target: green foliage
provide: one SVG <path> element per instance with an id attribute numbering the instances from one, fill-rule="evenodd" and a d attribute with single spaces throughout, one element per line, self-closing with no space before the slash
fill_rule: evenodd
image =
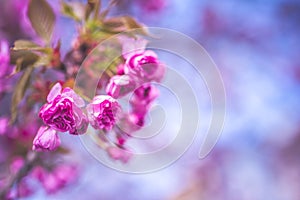
<path id="1" fill-rule="evenodd" d="M 49 44 L 52 36 L 55 23 L 55 15 L 52 9 L 46 0 L 30 0 L 27 14 L 30 20 L 32 26 L 38 35 L 45 40 L 46 43 Z"/>
<path id="2" fill-rule="evenodd" d="M 76 21 L 80 21 L 80 16 L 77 15 L 73 6 L 67 3 L 63 2 L 61 4 L 62 8 L 61 11 L 63 15 L 64 13 L 64 15 L 73 19 Z"/>
<path id="3" fill-rule="evenodd" d="M 43 46 L 40 45 L 28 40 L 19 40 L 15 41 L 14 46 L 11 50 L 11 64 L 17 65 L 13 74 L 21 72 L 23 73 L 16 86 L 13 95 L 11 109 L 11 123 L 15 122 L 18 114 L 18 106 L 25 94 L 34 68 L 42 66 L 47 66 L 52 63 L 52 58 L 60 59 L 59 50 L 50 46 L 52 36 L 56 21 L 54 12 L 46 0 L 30 0 L 27 14 L 33 28 L 37 34 L 45 43 Z M 116 5 L 118 1 L 112 0 L 106 8 L 102 8 L 102 4 L 101 0 L 88 0 L 86 4 L 75 2 L 69 3 L 61 2 L 62 8 L 62 13 L 79 23 L 79 33 L 78 38 L 80 42 L 80 45 L 86 45 L 89 51 L 100 42 L 104 41 L 114 35 L 121 33 L 133 37 L 137 34 L 148 35 L 146 28 L 140 23 L 130 16 L 126 16 L 108 17 L 108 13 L 111 11 L 112 7 Z M 117 39 L 114 46 L 107 46 L 103 52 L 99 52 L 99 61 L 86 68 L 86 70 L 93 72 L 101 70 L 105 70 L 106 75 L 110 76 L 115 71 L 118 64 L 122 62 L 122 58 L 116 57 L 121 54 L 122 47 Z M 133 33 L 125 33 L 133 29 L 138 29 Z M 98 73 L 90 73 L 94 74 Z"/>

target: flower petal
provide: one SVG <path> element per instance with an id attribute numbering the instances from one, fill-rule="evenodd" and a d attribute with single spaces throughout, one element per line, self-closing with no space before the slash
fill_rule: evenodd
<path id="1" fill-rule="evenodd" d="M 66 88 L 63 90 L 63 94 L 61 95 L 72 98 L 74 102 L 75 105 L 79 107 L 80 107 L 80 108 L 85 106 L 85 102 L 84 101 L 80 96 L 75 93 L 75 91 L 70 88 L 66 87 L 68 88 Z"/>
<path id="2" fill-rule="evenodd" d="M 136 39 L 125 37 L 120 37 L 119 39 L 120 41 L 123 45 L 122 54 L 125 59 L 126 59 L 131 56 L 137 54 L 142 54 L 145 50 L 146 46 L 148 42 L 147 40 L 140 38 Z"/>
<path id="3" fill-rule="evenodd" d="M 47 102 L 49 103 L 53 101 L 57 96 L 61 94 L 62 87 L 60 83 L 56 83 L 52 88 L 49 93 L 47 97 Z"/>

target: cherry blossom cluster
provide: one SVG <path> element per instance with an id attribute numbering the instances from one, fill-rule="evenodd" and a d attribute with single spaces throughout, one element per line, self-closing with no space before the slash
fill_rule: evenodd
<path id="1" fill-rule="evenodd" d="M 105 88 L 104 94 L 96 95 L 88 104 L 72 89 L 68 87 L 63 88 L 59 82 L 53 86 L 47 97 L 47 103 L 42 106 L 39 112 L 39 116 L 43 121 L 45 125 L 41 126 L 34 140 L 32 149 L 38 151 L 52 151 L 57 149 L 60 145 L 60 139 L 57 132 L 67 132 L 73 135 L 78 135 L 86 133 L 89 125 L 105 134 L 114 134 L 116 137 L 116 147 L 124 148 L 125 140 L 130 137 L 132 133 L 140 129 L 144 126 L 145 118 L 150 109 L 153 102 L 159 95 L 159 91 L 153 84 L 153 82 L 161 82 L 165 73 L 165 65 L 160 62 L 156 53 L 150 50 L 145 50 L 146 41 L 142 39 L 122 39 L 124 63 L 117 66 L 117 73 L 110 78 Z M 129 112 L 124 111 L 117 100 L 130 95 L 129 102 L 131 108 Z M 111 157 L 125 162 L 128 160 L 123 157 L 116 154 L 121 153 L 114 148 L 107 148 L 108 152 Z"/>
<path id="2" fill-rule="evenodd" d="M 158 90 L 152 83 L 161 81 L 165 72 L 165 68 L 153 51 L 146 50 L 146 41 L 140 38 L 149 35 L 146 27 L 131 15 L 115 16 L 108 14 L 115 5 L 115 1 L 106 2 L 101 0 L 77 2 L 62 1 L 54 3 L 48 0 L 11 0 L 5 4 L 1 12 L 2 20 L 0 31 L 0 99 L 1 103 L 0 124 L 0 162 L 2 170 L 0 174 L 0 199 L 16 199 L 30 196 L 34 194 L 37 185 L 41 185 L 45 190 L 47 194 L 55 193 L 74 181 L 79 174 L 80 164 L 72 154 L 76 150 L 71 148 L 72 140 L 61 143 L 62 134 L 79 135 L 92 133 L 98 136 L 99 147 L 105 151 L 113 160 L 118 160 L 125 163 L 131 158 L 131 151 L 123 151 L 129 149 L 127 139 L 136 131 L 142 128 L 145 123 L 145 118 L 158 94 Z M 105 47 L 103 52 L 96 56 L 97 67 L 89 65 L 85 68 L 84 62 L 99 43 L 121 35 L 117 43 L 117 49 L 113 50 L 112 55 L 119 54 L 123 47 L 123 52 L 114 64 L 107 67 L 102 76 L 98 77 L 95 72 L 105 69 L 106 55 L 111 49 Z M 81 69 L 87 70 L 88 79 L 95 80 L 99 78 L 95 96 L 85 94 L 87 88 L 73 88 Z M 68 45 L 63 37 L 66 27 L 61 27 L 56 21 L 62 17 L 68 17 L 76 26 L 76 33 L 72 43 Z M 121 103 L 125 98 L 131 106 L 129 113 Z M 129 36 L 126 32 L 137 28 L 142 31 Z M 148 3 L 140 5 L 148 8 Z"/>

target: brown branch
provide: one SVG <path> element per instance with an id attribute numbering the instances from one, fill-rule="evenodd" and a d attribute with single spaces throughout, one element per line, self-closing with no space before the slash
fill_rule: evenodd
<path id="1" fill-rule="evenodd" d="M 38 159 L 38 154 L 39 153 L 30 151 L 31 152 L 28 152 L 26 160 L 23 167 L 15 174 L 11 176 L 8 182 L 5 187 L 0 190 L 0 199 L 5 199 L 6 196 L 9 191 L 13 186 L 14 184 L 19 182 L 20 181 L 31 171 L 35 164 Z"/>

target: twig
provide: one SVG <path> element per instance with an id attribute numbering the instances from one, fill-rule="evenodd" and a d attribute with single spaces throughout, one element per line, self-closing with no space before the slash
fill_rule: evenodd
<path id="1" fill-rule="evenodd" d="M 5 199 L 6 195 L 11 188 L 12 188 L 14 184 L 19 182 L 23 178 L 31 171 L 34 166 L 36 161 L 38 160 L 38 156 L 37 152 L 29 152 L 27 155 L 27 157 L 23 167 L 19 170 L 16 174 L 12 175 L 6 186 L 0 190 L 0 199 Z"/>

